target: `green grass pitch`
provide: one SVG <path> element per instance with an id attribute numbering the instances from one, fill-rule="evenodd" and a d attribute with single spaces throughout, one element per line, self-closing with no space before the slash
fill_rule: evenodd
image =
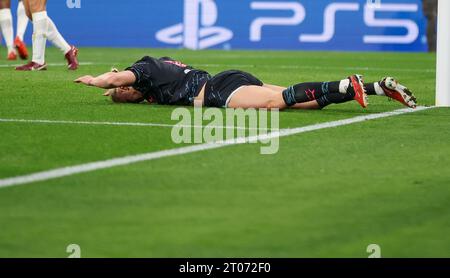
<path id="1" fill-rule="evenodd" d="M 275 155 L 262 156 L 256 144 L 240 145 L 166 158 L 19 186 L 0 188 L 0 257 L 67 257 L 66 248 L 71 242 L 80 245 L 83 257 L 368 257 L 367 246 L 373 243 L 380 245 L 382 257 L 450 257 L 450 109 L 436 109 L 290 136 L 280 139 L 280 151 Z M 267 82 L 286 86 L 304 81 L 339 80 L 353 73 L 363 73 L 366 80 L 377 80 L 386 75 L 393 75 L 415 92 L 421 105 L 434 105 L 435 77 L 435 56 L 428 54 L 307 52 L 203 51 L 136 49 L 106 49 L 84 48 L 80 49 L 80 61 L 86 63 L 76 72 L 68 72 L 63 65 L 50 66 L 47 72 L 15 72 L 11 66 L 16 63 L 4 60 L 5 48 L 0 48 L 0 119 L 29 119 L 163 123 L 174 124 L 169 118 L 174 107 L 162 106 L 113 104 L 96 89 L 73 84 L 72 80 L 81 75 L 102 73 L 113 67 L 124 68 L 144 55 L 171 56 L 213 73 L 233 68 L 249 71 Z M 179 147 L 171 141 L 170 128 L 158 127 L 108 126 L 0 122 L 0 179 L 112 158 Z M 399 109 L 401 105 L 381 97 L 371 97 L 369 109 L 364 110 L 354 102 L 317 111 L 285 111 L 280 114 L 280 128 L 291 128 Z M 56 49 L 48 49 L 48 63 L 64 64 L 63 56 Z"/>

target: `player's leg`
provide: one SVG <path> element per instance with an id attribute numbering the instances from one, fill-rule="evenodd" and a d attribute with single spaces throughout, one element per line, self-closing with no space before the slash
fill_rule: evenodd
<path id="1" fill-rule="evenodd" d="M 281 93 L 278 87 L 280 86 L 268 86 L 264 85 L 263 87 L 257 86 L 246 86 L 242 87 L 233 95 L 228 103 L 227 107 L 230 108 L 266 108 L 270 109 L 273 108 L 284 109 L 288 108 L 287 104 L 285 103 Z M 310 101 L 308 102 L 295 104 L 294 106 L 289 107 L 289 108 L 309 110 L 310 109 L 312 110 L 321 108 L 317 102 L 318 101 Z"/>
<path id="2" fill-rule="evenodd" d="M 54 45 L 61 50 L 61 51 L 65 56 L 66 59 L 68 63 L 68 69 L 71 70 L 75 70 L 78 68 L 79 64 L 77 58 L 78 53 L 78 49 L 74 46 L 70 46 L 60 33 L 51 18 L 48 17 L 48 26 L 47 37 L 52 43 Z"/>
<path id="3" fill-rule="evenodd" d="M 385 96 L 391 99 L 393 99 L 411 108 L 415 108 L 417 105 L 417 100 L 413 93 L 406 87 L 402 85 L 395 79 L 391 77 L 386 77 L 381 80 L 382 81 L 367 83 L 365 85 L 367 95 L 372 95 Z"/>
<path id="4" fill-rule="evenodd" d="M 355 75 L 343 80 L 332 82 L 312 82 L 302 83 L 286 88 L 265 83 L 262 87 L 258 86 L 246 86 L 240 88 L 234 92 L 227 106 L 231 108 L 277 108 L 282 109 L 286 108 L 305 109 L 321 109 L 331 104 L 337 104 L 355 100 L 358 93 L 364 98 L 360 103 L 365 107 L 367 104 L 362 81 L 360 76 Z"/>
<path id="5" fill-rule="evenodd" d="M 391 77 L 386 77 L 378 82 L 372 82 L 364 84 L 365 91 L 367 95 L 373 95 L 384 96 L 395 100 L 409 107 L 413 108 L 417 106 L 416 102 L 416 98 L 412 92 L 406 87 L 400 84 L 398 81 Z M 321 104 L 316 101 L 304 102 L 294 104 L 291 108 L 302 109 L 320 109 L 324 105 L 328 105 L 326 100 L 336 101 L 333 103 L 339 103 L 347 101 L 352 99 L 346 98 L 342 98 L 342 94 L 332 95 L 335 93 L 337 86 L 333 91 L 333 82 L 329 82 L 328 93 L 332 94 L 325 96 L 318 100 Z M 323 83 L 302 83 L 305 85 L 303 89 L 308 88 L 305 90 L 317 90 L 317 92 L 321 93 L 321 88 Z M 268 84 L 265 84 L 264 86 L 280 92 L 286 91 L 286 88 Z M 347 85 L 347 80 L 339 81 L 339 87 L 345 89 Z M 339 93 L 342 93 L 344 90 L 339 89 Z"/>
<path id="6" fill-rule="evenodd" d="M 317 101 L 315 100 L 311 101 L 302 103 L 297 103 L 294 105 L 289 108 L 297 109 L 312 110 L 321 109 L 321 108 Z M 288 88 L 271 84 L 265 84 L 262 86 L 273 90 L 278 92 L 278 93 L 282 94 L 282 92 Z"/>
<path id="7" fill-rule="evenodd" d="M 47 33 L 47 37 L 49 41 L 58 48 L 59 48 L 64 55 L 68 63 L 68 70 L 76 70 L 79 65 L 77 58 L 78 53 L 78 49 L 74 46 L 70 46 L 60 33 L 51 18 L 47 16 L 48 26 Z M 40 0 L 46 4 L 47 0 Z"/>
<path id="8" fill-rule="evenodd" d="M 28 19 L 23 1 L 19 1 L 17 9 L 17 26 L 16 37 L 14 43 L 16 49 L 21 59 L 26 60 L 28 57 L 28 51 L 24 42 L 24 36 L 28 23 L 29 19 Z"/>
<path id="9" fill-rule="evenodd" d="M 226 105 L 226 107 L 231 108 L 241 108 L 245 109 L 249 108 L 253 108 L 257 109 L 262 108 L 267 108 L 269 109 L 274 108 L 283 109 L 287 108 L 287 106 L 283 99 L 282 95 L 278 92 L 267 87 L 259 86 L 242 86 L 233 93 Z"/>
<path id="10" fill-rule="evenodd" d="M 294 105 L 290 105 L 289 108 L 294 109 L 313 110 L 322 109 L 327 106 L 331 104 L 336 104 L 343 103 L 354 100 L 354 98 L 352 95 L 344 94 L 340 92 L 331 91 L 326 94 L 321 96 L 318 99 L 310 98 L 314 100 L 307 101 L 306 99 L 310 97 L 308 97 L 303 100 L 304 102 L 295 103 Z M 281 94 L 288 89 L 282 87 L 271 85 L 267 86 L 276 90 Z M 311 85 L 315 85 L 316 83 L 300 83 L 305 86 L 311 88 Z M 307 92 L 311 92 L 312 89 L 306 89 L 305 96 L 308 96 Z M 319 90 L 319 94 L 315 96 L 321 95 Z"/>
<path id="11" fill-rule="evenodd" d="M 39 70 L 46 70 L 47 66 L 45 62 L 45 54 L 47 38 L 46 34 L 48 27 L 48 23 L 46 11 L 46 0 L 23 0 L 24 7 L 26 11 L 27 16 L 32 20 L 33 27 L 32 48 L 33 49 L 32 60 L 31 62 L 25 65 L 16 68 L 16 70 L 22 71 Z"/>
<path id="12" fill-rule="evenodd" d="M 13 24 L 12 15 L 10 7 L 10 0 L 0 0 L 0 25 L 1 29 L 8 51 L 8 60 L 16 60 L 17 58 L 16 52 L 14 48 L 14 43 Z"/>
<path id="13" fill-rule="evenodd" d="M 278 92 L 282 92 L 288 88 L 276 85 L 264 83 L 263 86 L 264 87 L 271 89 Z"/>
<path id="14" fill-rule="evenodd" d="M 19 39 L 23 41 L 24 39 L 24 35 L 27 28 L 28 22 L 29 20 L 26 11 L 25 6 L 23 1 L 19 1 L 17 9 L 17 30 L 16 35 Z"/>
<path id="15" fill-rule="evenodd" d="M 300 83 L 296 85 L 288 87 L 288 88 L 282 91 L 283 98 L 288 106 L 294 108 L 302 108 L 301 104 L 311 102 L 314 104 L 314 100 L 318 104 L 319 108 L 323 108 L 331 104 L 339 104 L 354 100 L 357 100 L 361 106 L 366 107 L 367 105 L 367 96 L 364 91 L 364 85 L 361 76 L 357 75 L 353 75 L 346 79 L 340 81 L 328 82 L 312 82 Z M 307 108 L 311 109 L 310 104 Z"/>
<path id="16" fill-rule="evenodd" d="M 25 11 L 25 13 L 27 17 L 30 21 L 32 21 L 32 17 L 30 5 L 30 0 L 22 0 L 21 3 L 22 1 Z"/>
<path id="17" fill-rule="evenodd" d="M 68 44 L 61 35 L 52 20 L 47 16 L 46 7 L 47 0 L 24 0 L 25 9 L 30 13 L 32 18 L 34 31 L 33 36 L 33 57 L 32 62 L 24 66 L 16 68 L 18 70 L 41 70 L 46 68 L 45 59 L 45 47 L 47 38 L 64 53 L 68 63 L 68 67 L 70 70 L 74 70 L 78 68 L 78 63 L 77 59 L 78 49 Z"/>

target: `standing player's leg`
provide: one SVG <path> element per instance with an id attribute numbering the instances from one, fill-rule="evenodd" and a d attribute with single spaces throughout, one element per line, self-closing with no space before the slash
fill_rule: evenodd
<path id="1" fill-rule="evenodd" d="M 48 27 L 48 23 L 46 11 L 46 2 L 41 0 L 23 0 L 23 2 L 27 15 L 32 22 L 33 26 L 32 48 L 33 52 L 32 57 L 32 61 L 26 65 L 16 68 L 16 70 L 26 71 L 35 70 L 46 70 L 47 66 L 45 62 L 45 53 L 47 38 L 46 34 Z"/>
<path id="2" fill-rule="evenodd" d="M 23 0 L 25 8 L 27 11 L 27 15 L 31 15 L 34 30 L 33 37 L 33 59 L 29 64 L 16 68 L 18 70 L 44 70 L 47 66 L 45 63 L 45 52 L 46 40 L 48 39 L 65 54 L 65 57 L 68 62 L 68 69 L 72 70 L 76 70 L 79 64 L 77 60 L 78 49 L 68 44 L 61 35 L 52 20 L 47 16 L 46 7 L 47 0 Z"/>
<path id="3" fill-rule="evenodd" d="M 13 44 L 14 37 L 13 30 L 13 24 L 12 15 L 10 7 L 10 0 L 0 0 L 0 25 L 2 32 L 3 36 L 5 40 L 8 51 L 8 60 L 15 60 L 17 59 L 17 55 Z"/>
<path id="4" fill-rule="evenodd" d="M 17 26 L 16 37 L 14 43 L 16 49 L 21 59 L 25 60 L 28 59 L 28 51 L 24 42 L 24 36 L 28 23 L 29 20 L 26 13 L 25 8 L 23 1 L 19 1 L 19 3 L 17 9 Z"/>

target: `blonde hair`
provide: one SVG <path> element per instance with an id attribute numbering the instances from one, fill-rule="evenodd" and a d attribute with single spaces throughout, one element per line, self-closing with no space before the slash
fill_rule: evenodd
<path id="1" fill-rule="evenodd" d="M 129 100 L 125 101 L 119 98 L 118 95 L 117 88 L 113 88 L 115 89 L 108 89 L 104 94 L 104 96 L 108 96 L 111 97 L 111 100 L 116 103 L 122 103 L 126 102 L 131 103 L 139 103 L 145 100 L 145 99 L 143 96 L 138 98 L 134 100 Z"/>
<path id="2" fill-rule="evenodd" d="M 103 96 L 110 97 L 113 102 L 118 102 L 116 95 L 117 93 L 117 88 L 112 88 L 114 89 L 110 89 L 106 90 L 104 94 L 103 95 Z"/>

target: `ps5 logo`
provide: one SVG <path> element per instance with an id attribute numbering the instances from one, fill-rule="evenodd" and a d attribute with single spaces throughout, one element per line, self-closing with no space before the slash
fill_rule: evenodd
<path id="1" fill-rule="evenodd" d="M 224 43 L 232 39 L 233 35 L 233 32 L 223 27 L 214 26 L 218 18 L 218 12 L 216 3 L 212 0 L 184 0 L 184 22 L 172 26 L 159 31 L 156 35 L 156 39 L 167 44 L 175 44 L 183 46 L 189 49 L 204 49 Z"/>
<path id="2" fill-rule="evenodd" d="M 368 0 L 363 9 L 364 15 L 364 22 L 367 27 L 380 28 L 403 28 L 408 32 L 404 35 L 363 35 L 363 42 L 366 44 L 409 44 L 414 42 L 418 37 L 420 32 L 417 23 L 410 19 L 397 19 L 377 18 L 376 14 L 384 12 L 409 12 L 413 13 L 418 11 L 418 4 L 382 4 L 380 0 Z M 277 2 L 255 1 L 251 3 L 252 10 L 285 11 L 292 11 L 293 17 L 260 17 L 255 19 L 250 26 L 250 41 L 255 42 L 259 42 L 263 40 L 263 27 L 274 26 L 293 26 L 302 24 L 306 17 L 306 11 L 302 4 L 295 1 Z M 300 34 L 299 38 L 299 42 L 304 43 L 328 43 L 335 37 L 336 27 L 338 23 L 336 18 L 338 13 L 347 12 L 357 12 L 362 8 L 359 2 L 332 2 L 325 7 L 323 18 L 323 32 L 318 34 Z"/>

